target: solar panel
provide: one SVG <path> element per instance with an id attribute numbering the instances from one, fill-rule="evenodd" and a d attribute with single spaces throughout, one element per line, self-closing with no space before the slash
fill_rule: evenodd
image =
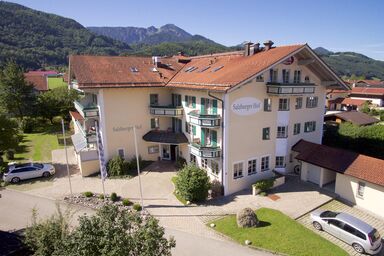
<path id="1" fill-rule="evenodd" d="M 212 70 L 211 72 L 215 72 L 223 68 L 224 66 L 223 65 L 218 67 L 217 67 Z"/>
<path id="2" fill-rule="evenodd" d="M 198 72 L 200 73 L 205 71 L 210 68 L 210 66 L 206 66 L 208 67 L 205 67 L 201 70 Z"/>

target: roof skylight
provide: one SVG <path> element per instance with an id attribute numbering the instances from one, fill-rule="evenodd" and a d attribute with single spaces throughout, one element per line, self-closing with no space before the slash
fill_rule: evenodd
<path id="1" fill-rule="evenodd" d="M 192 66 L 190 68 L 189 66 L 186 70 L 185 68 L 185 72 L 190 72 L 196 69 L 196 67 Z"/>
<path id="2" fill-rule="evenodd" d="M 210 67 L 211 66 L 206 66 L 208 67 L 205 67 L 201 70 L 198 72 L 200 73 L 205 71 L 209 69 Z"/>
<path id="3" fill-rule="evenodd" d="M 223 68 L 224 66 L 223 65 L 218 67 L 217 67 L 212 70 L 211 72 L 215 72 Z"/>
<path id="4" fill-rule="evenodd" d="M 130 68 L 131 72 L 139 72 L 139 71 L 136 67 L 132 67 Z"/>

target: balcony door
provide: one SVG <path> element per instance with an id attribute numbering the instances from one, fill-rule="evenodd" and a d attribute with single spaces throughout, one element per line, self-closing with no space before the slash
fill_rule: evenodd
<path id="1" fill-rule="evenodd" d="M 172 131 L 176 133 L 181 133 L 182 131 L 182 121 L 181 119 L 175 118 L 173 116 L 172 121 Z"/>
<path id="2" fill-rule="evenodd" d="M 201 108 L 200 113 L 203 114 L 208 114 L 212 115 L 217 114 L 217 100 L 206 98 L 201 98 Z"/>
<path id="3" fill-rule="evenodd" d="M 172 105 L 175 106 L 182 106 L 181 95 L 179 94 L 172 94 Z"/>
<path id="4" fill-rule="evenodd" d="M 202 128 L 201 131 L 201 145 L 204 146 L 213 146 L 213 147 L 217 146 L 217 133 L 215 130 L 204 128 Z"/>

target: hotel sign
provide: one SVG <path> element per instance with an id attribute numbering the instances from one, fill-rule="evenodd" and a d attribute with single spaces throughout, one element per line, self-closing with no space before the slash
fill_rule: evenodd
<path id="1" fill-rule="evenodd" d="M 248 115 L 252 115 L 258 112 L 261 108 L 261 101 L 255 98 L 251 97 L 244 97 L 236 100 L 232 103 L 231 108 L 234 113 L 238 115 L 246 116 Z"/>

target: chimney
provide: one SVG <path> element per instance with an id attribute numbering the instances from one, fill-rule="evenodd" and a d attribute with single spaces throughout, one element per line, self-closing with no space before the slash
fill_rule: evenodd
<path id="1" fill-rule="evenodd" d="M 272 48 L 273 43 L 274 45 L 273 41 L 269 40 L 265 42 L 264 41 L 265 50 L 267 51 Z"/>
<path id="2" fill-rule="evenodd" d="M 254 49 L 254 54 L 260 51 L 260 43 L 256 43 L 253 45 Z"/>
<path id="3" fill-rule="evenodd" d="M 250 42 L 245 42 L 244 45 L 244 56 L 249 56 L 250 54 L 250 46 L 253 44 Z"/>
<path id="4" fill-rule="evenodd" d="M 158 67 L 160 62 L 159 57 L 155 56 L 153 56 L 152 59 L 152 64 L 156 67 Z"/>

